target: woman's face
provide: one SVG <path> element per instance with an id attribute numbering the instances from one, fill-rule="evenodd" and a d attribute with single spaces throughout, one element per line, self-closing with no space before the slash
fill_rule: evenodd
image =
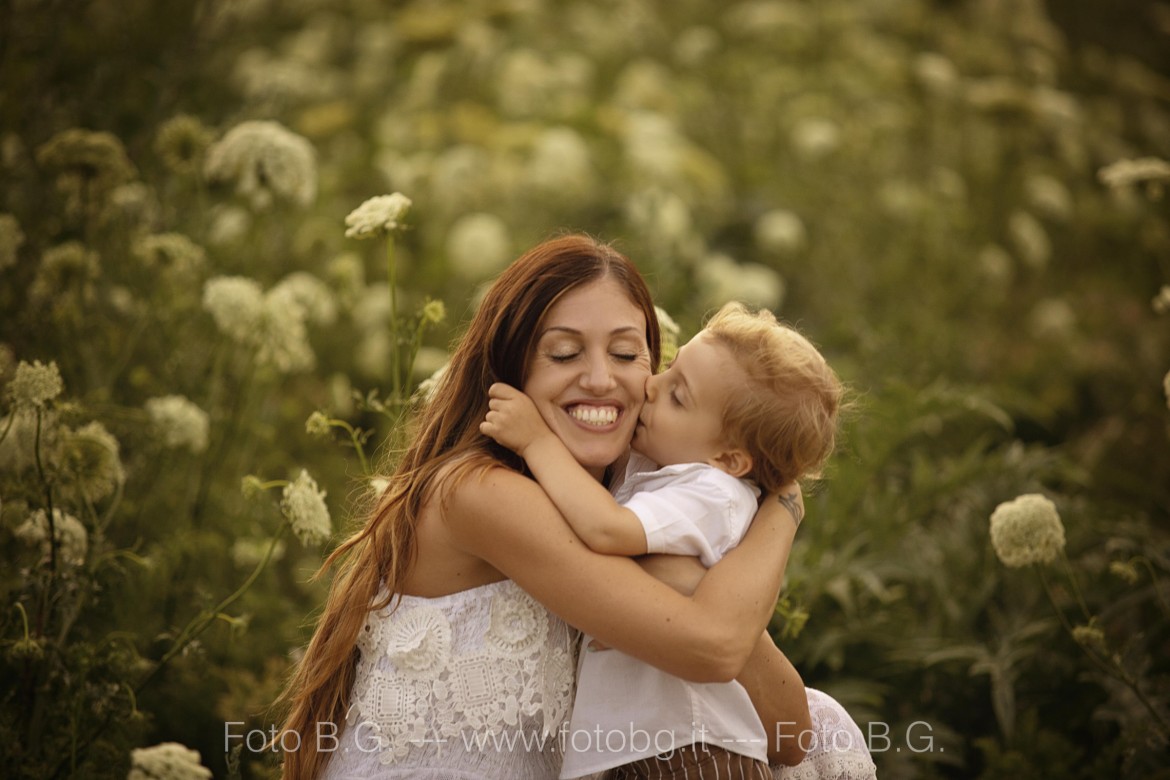
<path id="1" fill-rule="evenodd" d="M 651 372 L 645 317 L 618 282 L 606 277 L 568 292 L 550 309 L 543 320 L 523 391 L 533 400 L 546 423 L 581 464 L 600 480 L 605 468 L 627 450 L 645 397 L 645 383 Z"/>

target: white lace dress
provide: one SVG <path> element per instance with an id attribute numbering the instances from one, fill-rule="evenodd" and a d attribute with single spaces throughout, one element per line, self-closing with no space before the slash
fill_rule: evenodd
<path id="1" fill-rule="evenodd" d="M 371 613 L 357 643 L 360 653 L 347 721 L 335 745 L 319 739 L 317 745 L 334 748 L 322 777 L 328 780 L 365 780 L 408 777 L 423 780 L 468 780 L 477 779 L 546 780 L 557 777 L 561 763 L 560 739 L 572 702 L 578 632 L 547 611 L 509 579 L 438 598 L 403 596 L 393 614 L 390 607 Z"/>

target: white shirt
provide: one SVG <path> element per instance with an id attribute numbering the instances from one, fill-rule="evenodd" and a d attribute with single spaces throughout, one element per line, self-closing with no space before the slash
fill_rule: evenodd
<path id="1" fill-rule="evenodd" d="M 767 735 L 744 688 L 738 682 L 701 684 L 685 681 L 615 650 L 579 653 L 576 697 L 564 746 L 565 758 L 560 778 L 575 778 L 700 742 L 766 761 Z M 749 482 L 701 463 L 679 464 L 656 469 L 654 463 L 635 451 L 630 457 L 623 484 L 615 491 L 615 499 L 637 515 L 646 532 L 648 552 L 698 556 L 704 565 L 711 566 L 740 542 L 756 512 L 759 490 Z"/>

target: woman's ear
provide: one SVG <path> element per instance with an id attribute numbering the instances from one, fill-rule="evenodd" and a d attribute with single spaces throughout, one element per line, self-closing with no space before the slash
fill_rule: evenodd
<path id="1" fill-rule="evenodd" d="M 734 477 L 744 477 L 751 472 L 753 465 L 753 459 L 747 451 L 741 448 L 730 448 L 719 452 L 708 460 L 708 464 L 717 468 Z"/>

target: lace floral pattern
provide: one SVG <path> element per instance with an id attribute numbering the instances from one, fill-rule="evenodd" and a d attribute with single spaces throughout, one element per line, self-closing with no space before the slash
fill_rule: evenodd
<path id="1" fill-rule="evenodd" d="M 371 612 L 357 643 L 360 655 L 347 724 L 382 766 L 398 764 L 414 752 L 441 753 L 445 746 L 493 746 L 557 734 L 568 715 L 573 693 L 576 633 L 511 582 L 487 586 L 440 599 L 402 598 L 397 608 Z M 542 752 L 556 751 L 555 739 L 541 739 Z"/>
<path id="2" fill-rule="evenodd" d="M 813 731 L 807 740 L 808 751 L 803 761 L 795 767 L 772 767 L 774 780 L 876 780 L 876 768 L 869 752 L 867 743 L 860 729 L 841 704 L 831 697 L 816 689 L 806 688 Z"/>

